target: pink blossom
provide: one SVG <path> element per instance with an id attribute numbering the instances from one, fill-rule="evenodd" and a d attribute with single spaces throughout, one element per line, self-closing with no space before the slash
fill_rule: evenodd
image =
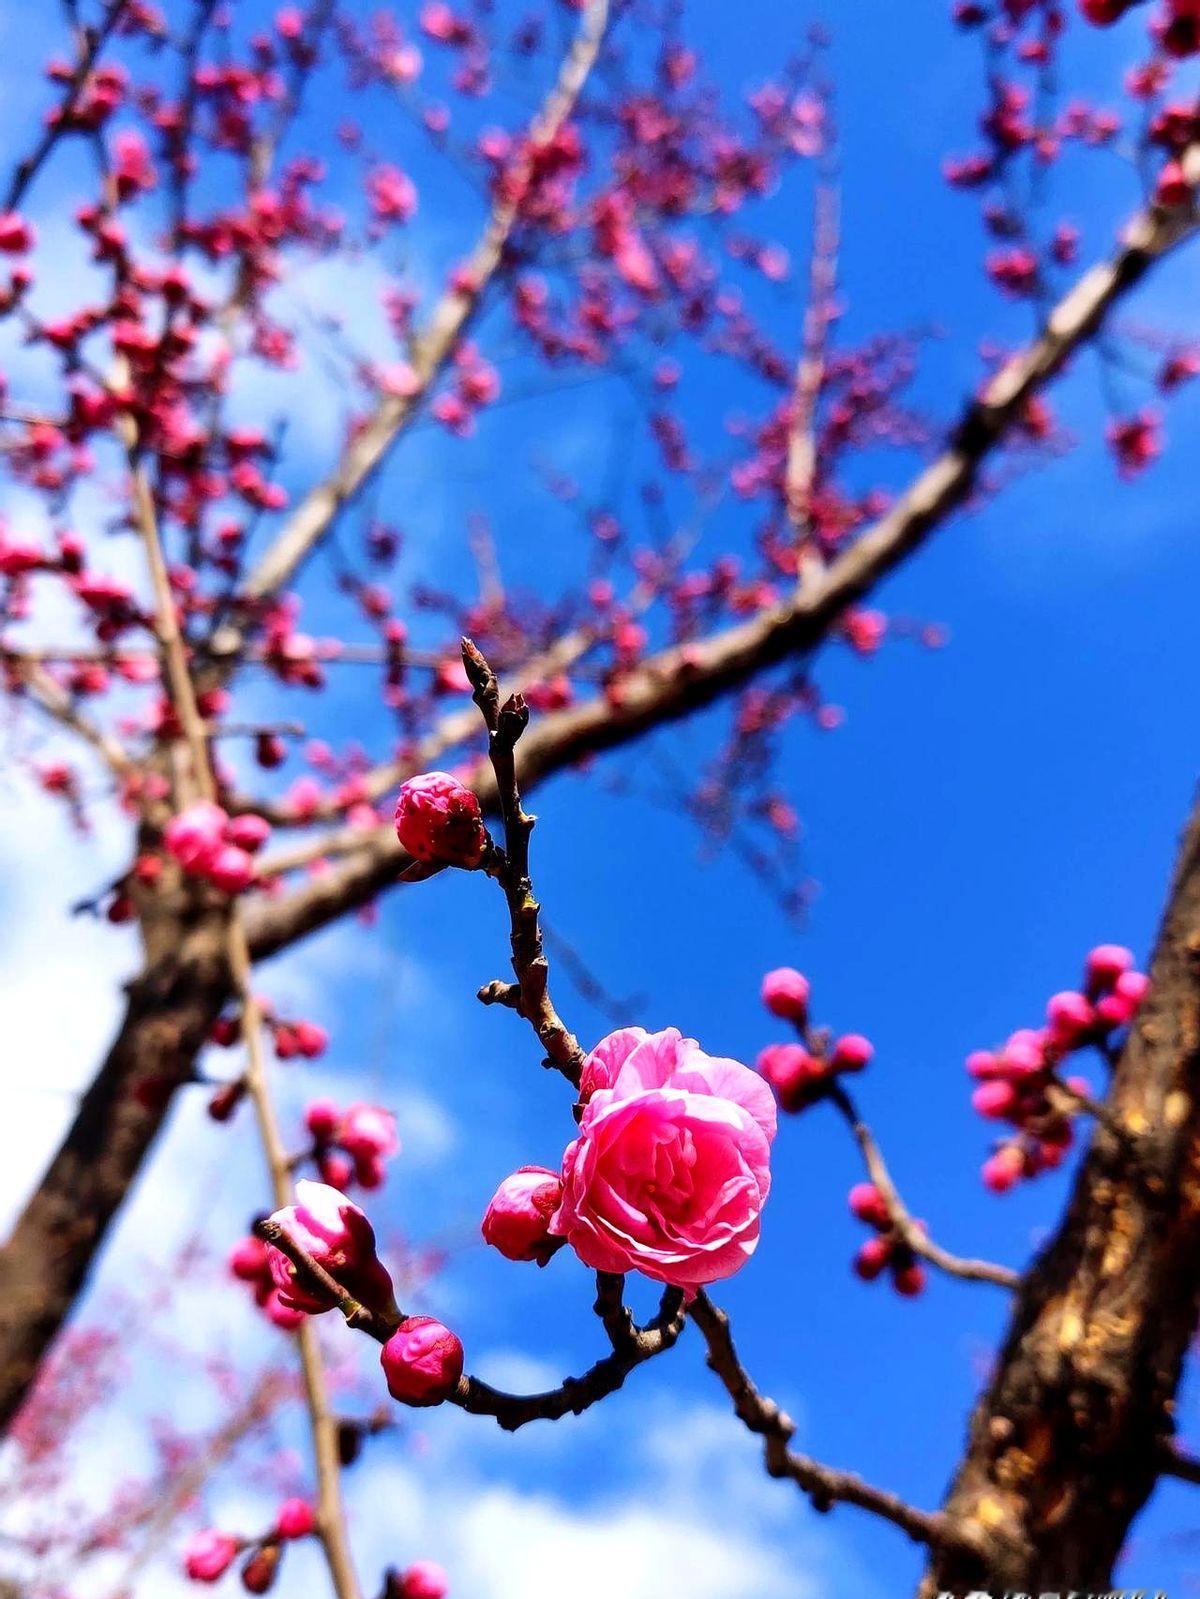
<path id="1" fill-rule="evenodd" d="M 193 1534 L 184 1550 L 184 1569 L 187 1576 L 195 1581 L 216 1582 L 222 1577 L 237 1555 L 240 1548 L 239 1540 L 216 1529 L 204 1529 Z"/>
<path id="2" fill-rule="evenodd" d="M 544 1266 L 562 1242 L 549 1236 L 550 1222 L 561 1201 L 563 1184 L 556 1173 L 538 1166 L 526 1166 L 520 1168 L 501 1183 L 486 1209 L 481 1228 L 484 1239 L 508 1259 L 514 1261 L 535 1261 Z"/>
<path id="3" fill-rule="evenodd" d="M 770 1188 L 769 1154 L 776 1127 L 775 1103 L 763 1079 L 736 1061 L 708 1056 L 696 1042 L 671 1029 L 652 1035 L 631 1027 L 602 1041 L 584 1067 L 593 1087 L 575 1140 L 566 1151 L 563 1164 L 564 1196 L 550 1230 L 566 1238 L 587 1267 L 610 1272 L 636 1271 L 676 1286 L 693 1287 L 730 1276 L 744 1264 L 758 1244 L 761 1210 Z"/>
<path id="4" fill-rule="evenodd" d="M 333 1187 L 309 1180 L 302 1180 L 296 1184 L 296 1203 L 277 1211 L 271 1218 L 299 1246 L 356 1298 L 373 1309 L 386 1309 L 392 1302 L 392 1281 L 376 1254 L 374 1231 L 362 1210 Z M 274 1246 L 268 1246 L 271 1271 L 283 1305 L 314 1315 L 332 1308 L 332 1300 L 298 1284 L 295 1269 L 289 1258 Z"/>
<path id="5" fill-rule="evenodd" d="M 435 1319 L 423 1316 L 406 1318 L 381 1350 L 381 1362 L 390 1394 L 400 1402 L 419 1407 L 436 1405 L 444 1401 L 455 1390 L 463 1370 L 464 1354 L 462 1344 L 456 1335 Z"/>
<path id="6" fill-rule="evenodd" d="M 479 802 L 473 792 L 448 773 L 430 772 L 410 779 L 400 790 L 395 815 L 397 835 L 401 844 L 418 861 L 472 868 L 480 864 L 486 840 Z"/>

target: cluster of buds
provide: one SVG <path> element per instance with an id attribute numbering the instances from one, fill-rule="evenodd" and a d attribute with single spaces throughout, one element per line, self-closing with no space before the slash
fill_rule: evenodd
<path id="1" fill-rule="evenodd" d="M 439 1321 L 427 1316 L 401 1317 L 395 1303 L 391 1278 L 377 1255 L 373 1228 L 361 1209 L 327 1184 L 303 1180 L 296 1184 L 296 1203 L 274 1213 L 270 1220 L 302 1254 L 369 1313 L 379 1327 L 391 1329 L 381 1351 L 381 1364 L 391 1397 L 411 1406 L 426 1407 L 441 1403 L 453 1395 L 463 1374 L 464 1354 L 460 1339 Z M 291 1257 L 273 1243 L 266 1243 L 264 1252 L 280 1305 L 301 1315 L 322 1314 L 338 1304 L 332 1294 L 310 1279 L 302 1280 Z"/>
<path id="2" fill-rule="evenodd" d="M 827 1031 L 810 1029 L 808 1018 L 810 983 L 800 972 L 786 966 L 766 973 L 761 990 L 763 1003 L 771 1014 L 794 1025 L 800 1041 L 767 1045 L 759 1054 L 756 1068 L 773 1089 L 782 1109 L 795 1114 L 821 1099 L 838 1075 L 862 1071 L 873 1056 L 873 1045 L 860 1034 L 845 1034 L 834 1039 Z"/>
<path id="3" fill-rule="evenodd" d="M 416 861 L 433 866 L 456 866 L 469 869 L 478 868 L 489 840 L 477 796 L 456 778 L 444 772 L 429 772 L 410 779 L 400 788 L 395 813 L 395 824 L 399 842 Z"/>
<path id="4" fill-rule="evenodd" d="M 386 1174 L 386 1161 L 400 1151 L 394 1116 L 384 1108 L 359 1101 L 342 1110 L 328 1098 L 310 1102 L 305 1114 L 305 1124 L 314 1141 L 306 1156 L 314 1161 L 323 1183 L 341 1191 L 356 1182 L 362 1188 L 372 1190 L 381 1187 Z"/>
<path id="5" fill-rule="evenodd" d="M 241 893 L 255 881 L 257 870 L 253 857 L 269 837 L 269 824 L 260 816 L 248 813 L 230 817 L 222 807 L 210 801 L 196 801 L 173 818 L 164 829 L 163 841 L 167 851 L 189 874 L 204 878 L 225 894 Z"/>
<path id="6" fill-rule="evenodd" d="M 1075 1075 L 1060 1083 L 1056 1070 L 1067 1057 L 1091 1046 L 1108 1054 L 1113 1034 L 1131 1023 L 1149 987 L 1148 977 L 1135 969 L 1131 951 L 1117 945 L 1100 945 L 1087 956 L 1083 989 L 1061 991 L 1049 999 L 1043 1028 L 1017 1030 L 998 1050 L 973 1052 L 966 1061 L 967 1071 L 977 1084 L 971 1097 L 974 1108 L 985 1118 L 1009 1122 L 1017 1132 L 994 1149 L 981 1170 L 986 1187 L 1003 1193 L 1023 1179 L 1060 1166 L 1073 1143 L 1072 1116 L 1079 1098 L 1091 1095 L 1088 1081 Z"/>
<path id="7" fill-rule="evenodd" d="M 242 1554 L 246 1556 L 240 1570 L 242 1587 L 251 1594 L 265 1594 L 274 1584 L 280 1568 L 284 1545 L 310 1536 L 315 1532 L 316 1521 L 312 1505 L 304 1498 L 292 1497 L 283 1502 L 269 1531 L 256 1538 L 243 1538 L 212 1528 L 197 1531 L 188 1542 L 183 1553 L 183 1569 L 191 1580 L 208 1583 L 218 1582 Z"/>
<path id="8" fill-rule="evenodd" d="M 887 1269 L 890 1273 L 895 1292 L 907 1297 L 914 1297 L 922 1292 L 926 1284 L 926 1274 L 923 1266 L 897 1226 L 884 1196 L 873 1183 L 865 1182 L 854 1186 L 849 1193 L 849 1204 L 852 1214 L 874 1230 L 874 1235 L 861 1246 L 854 1259 L 854 1270 L 863 1281 L 874 1281 Z"/>

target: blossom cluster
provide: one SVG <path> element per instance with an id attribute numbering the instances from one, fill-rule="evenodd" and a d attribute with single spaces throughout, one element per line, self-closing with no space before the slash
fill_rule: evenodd
<path id="1" fill-rule="evenodd" d="M 1070 1057 L 1090 1047 L 1109 1060 L 1115 1035 L 1133 1021 L 1149 989 L 1149 977 L 1135 969 L 1133 954 L 1120 945 L 1097 945 L 1087 956 L 1082 989 L 1057 992 L 1047 1003 L 1045 1024 L 1039 1029 L 1018 1029 L 998 1049 L 972 1051 L 965 1067 L 977 1085 L 972 1094 L 973 1108 L 987 1119 L 1008 1122 L 1015 1131 L 997 1145 L 982 1167 L 983 1182 L 996 1193 L 1006 1192 L 1020 1180 L 1060 1166 L 1074 1141 L 1073 1116 L 1091 1092 L 1087 1079 L 1077 1076 L 1060 1079 L 1057 1069 Z"/>
<path id="2" fill-rule="evenodd" d="M 846 1034 L 834 1038 L 809 1027 L 810 984 L 807 978 L 793 968 L 783 967 L 768 972 L 763 979 L 761 993 L 764 1006 L 773 1015 L 794 1025 L 800 1041 L 770 1044 L 758 1054 L 757 1069 L 774 1090 L 781 1109 L 794 1114 L 817 1102 L 839 1075 L 863 1071 L 875 1053 L 871 1042 L 860 1034 Z"/>

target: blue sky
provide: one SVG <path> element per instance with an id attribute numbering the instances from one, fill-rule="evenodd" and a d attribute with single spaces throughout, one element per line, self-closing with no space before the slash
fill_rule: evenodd
<path id="1" fill-rule="evenodd" d="M 1080 445 L 945 529 L 878 597 L 884 610 L 943 622 L 951 642 L 935 653 L 897 641 L 868 663 L 831 649 L 817 667 L 822 690 L 849 713 L 835 734 L 800 729 L 787 740 L 780 773 L 805 825 L 804 865 L 821 887 L 807 926 L 798 930 L 729 853 L 702 861 L 699 837 L 681 816 L 572 774 L 538 792 L 534 869 L 548 918 L 614 994 L 644 997 L 634 1021 L 683 1028 L 715 1052 L 750 1059 L 780 1032 L 758 1006 L 761 972 L 787 962 L 812 977 L 816 1020 L 869 1034 L 878 1051 L 859 1093 L 908 1202 L 947 1247 L 1020 1265 L 1060 1210 L 1067 1179 L 1049 1177 L 998 1200 L 978 1182 L 988 1129 L 970 1112 L 963 1055 L 1039 1018 L 1047 995 L 1075 981 L 1086 949 L 1107 939 L 1147 952 L 1196 776 L 1200 711 L 1193 691 L 1200 386 L 1171 403 L 1168 454 L 1133 488 L 1120 486 L 1100 440 L 1105 416 L 1097 362 L 1085 355 L 1059 389 L 1059 409 Z M 702 1548 L 711 1599 L 818 1592 L 835 1599 L 906 1592 L 920 1560 L 899 1534 L 849 1510 L 821 1522 L 787 1486 L 759 1482 L 751 1444 L 732 1417 L 716 1432 L 721 1397 L 692 1335 L 597 1415 L 510 1442 L 456 1416 L 423 1418 L 428 1452 L 384 1440 L 351 1487 L 356 1522 L 378 1559 L 434 1553 L 455 1575 L 455 1599 L 503 1599 L 565 1568 L 562 1548 L 665 1560 Z M 476 1006 L 474 988 L 505 969 L 503 906 L 488 882 L 448 877 L 392 895 L 374 929 L 341 928 L 264 973 L 263 987 L 307 1006 L 335 1035 L 327 1070 L 281 1089 L 293 1109 L 316 1082 L 350 1099 L 367 1090 L 394 1105 L 410 1147 L 378 1212 L 385 1231 L 465 1242 L 426 1299 L 459 1329 L 473 1361 L 512 1372 L 518 1356 L 558 1375 L 584 1366 L 599 1348 L 586 1273 L 561 1255 L 546 1272 L 513 1266 L 468 1243 L 496 1181 L 521 1162 L 553 1164 L 571 1131 L 568 1097 L 513 1016 Z M 801 1420 L 800 1446 L 928 1506 L 939 1499 L 1006 1307 L 1000 1291 L 935 1280 L 916 1304 L 853 1280 L 848 1264 L 863 1230 L 846 1215 L 845 1192 L 860 1172 L 841 1126 L 821 1110 L 782 1125 L 762 1249 L 724 1292 L 749 1370 Z M 1029 313 L 999 304 L 980 270 L 983 243 L 972 201 L 944 189 L 941 156 L 970 148 L 981 95 L 979 55 L 936 4 L 903 7 L 842 0 L 830 22 L 845 170 L 844 337 L 933 324 L 917 392 L 944 419 L 977 379 L 982 336 L 1020 337 Z M 579 560 L 571 514 L 544 498 L 534 458 L 580 475 L 594 495 L 628 435 L 629 401 L 616 384 L 601 383 L 497 408 L 466 445 L 417 429 L 378 493 L 409 534 L 404 577 L 437 577 L 463 559 L 467 514 L 488 510 L 506 574 L 516 583 L 569 573 Z M 32 808 L 13 787 L 0 794 L 12 843 L 0 856 L 6 886 L 29 918 L 0 939 L 26 1051 L 47 1048 L 48 1076 L 67 1088 L 106 1025 L 102 985 L 127 956 L 107 930 L 58 926 L 82 869 L 100 880 L 120 841 L 107 833 L 84 869 L 78 847 L 57 838 L 31 856 Z M 262 1201 L 248 1126 L 216 1131 L 185 1106 L 121 1229 L 100 1283 L 165 1246 L 221 1172 L 210 1226 L 216 1244 Z M 748 0 L 735 9 L 691 0 L 689 34 L 731 95 L 759 83 L 821 11 Z M 1188 1490 L 1166 1487 L 1138 1527 L 1122 1581 L 1187 1593 L 1196 1587 Z M 1115 153 L 1069 163 L 1058 181 L 1091 260 L 1138 198 L 1131 172 Z M 1194 254 L 1172 262 L 1130 303 L 1127 317 L 1196 334 Z M 1141 37 L 1134 22 L 1113 37 L 1076 39 L 1063 77 L 1111 102 Z M 745 381 L 686 358 L 681 415 L 698 436 L 715 436 L 730 407 L 751 402 Z M 604 763 L 641 790 L 662 749 L 683 764 L 703 762 L 727 726 L 721 711 Z M 3 143 L 30 101 L 29 73 L 47 45 L 8 10 L 0 22 Z M 430 184 L 418 272 L 431 281 L 461 246 L 462 191 Z M 764 230 L 803 254 L 809 193 L 803 176 L 764 211 Z M 300 455 L 334 448 L 340 412 L 304 400 L 292 426 Z M 31 997 L 79 981 L 79 1011 L 44 1041 Z M 318 714 L 347 728 L 371 725 L 365 682 L 349 681 Z M 335 632 L 344 615 L 317 569 L 304 585 L 311 625 Z M 609 1024 L 559 977 L 560 1006 L 581 1036 L 594 1041 Z M 723 505 L 706 548 L 745 544 L 752 517 Z M 782 338 L 798 319 L 794 299 L 778 292 L 761 307 Z M 152 1410 L 163 1397 L 151 1373 L 134 1371 L 128 1407 Z M 477 1553 L 508 1526 L 511 1585 Z M 248 1337 L 236 1309 L 214 1313 L 214 1337 Z M 48 1148 L 62 1101 L 42 1096 L 36 1114 Z M 71 192 L 46 183 L 44 216 Z M 280 1592 L 305 1592 L 298 1561 Z M 658 1531 L 638 1510 L 658 1504 Z"/>

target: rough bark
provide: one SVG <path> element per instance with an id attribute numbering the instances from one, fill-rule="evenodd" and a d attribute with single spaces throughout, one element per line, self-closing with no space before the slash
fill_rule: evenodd
<path id="1" fill-rule="evenodd" d="M 224 955 L 226 909 L 219 904 L 174 897 L 144 921 L 145 967 L 129 987 L 125 1017 L 107 1056 L 79 1106 L 68 1133 L 0 1253 L 0 1427 L 7 1426 L 35 1378 L 38 1364 L 69 1312 L 113 1218 L 138 1173 L 163 1120 L 175 1089 L 193 1073 L 196 1055 L 213 1020 L 230 991 Z"/>
<path id="2" fill-rule="evenodd" d="M 923 1599 L 947 1590 L 1106 1590 L 1130 1525 L 1154 1487 L 1174 1425 L 1175 1397 L 1185 1356 L 1200 1316 L 1200 805 L 1188 824 L 1151 968 L 1153 988 L 1115 1069 L 1108 1105 L 1124 1136 L 1099 1126 L 1061 1225 L 1024 1280 L 995 1373 L 971 1420 L 966 1452 L 944 1503 L 948 1516 L 981 1535 L 984 1559 L 948 1550 L 934 1557 L 920 1590 Z"/>

